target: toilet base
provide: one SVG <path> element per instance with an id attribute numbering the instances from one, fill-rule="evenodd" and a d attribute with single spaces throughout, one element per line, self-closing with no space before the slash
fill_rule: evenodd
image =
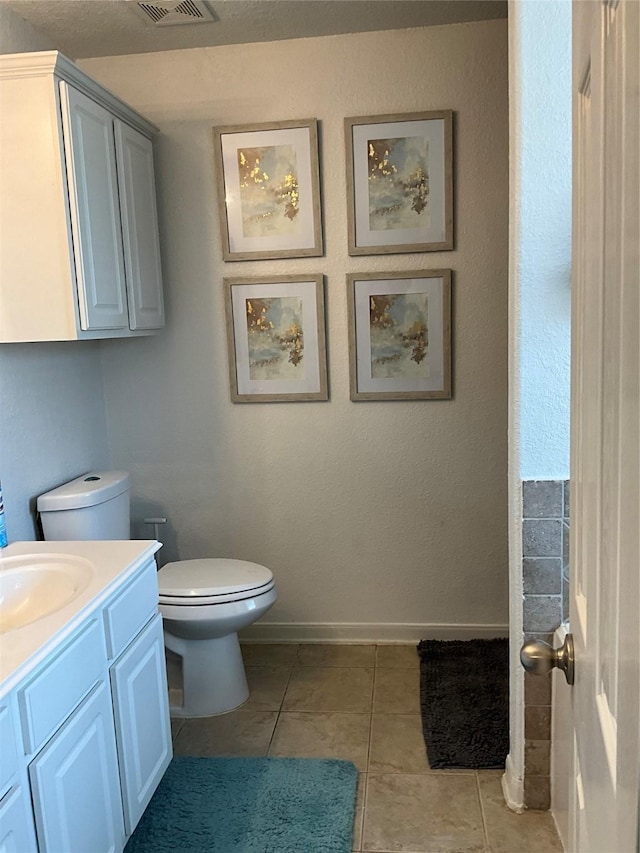
<path id="1" fill-rule="evenodd" d="M 199 640 L 178 638 L 165 629 L 164 634 L 165 646 L 181 658 L 183 697 L 183 705 L 170 707 L 171 716 L 180 718 L 212 716 L 226 713 L 235 709 L 247 701 L 249 694 L 244 665 L 237 634 L 233 633 L 219 638 Z"/>

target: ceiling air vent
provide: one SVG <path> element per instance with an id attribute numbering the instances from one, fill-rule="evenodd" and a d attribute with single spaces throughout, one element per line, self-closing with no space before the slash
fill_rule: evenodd
<path id="1" fill-rule="evenodd" d="M 145 0 L 141 2 L 135 1 L 131 3 L 141 17 L 154 26 L 174 26 L 187 24 L 210 23 L 216 21 L 216 17 L 205 0 Z"/>

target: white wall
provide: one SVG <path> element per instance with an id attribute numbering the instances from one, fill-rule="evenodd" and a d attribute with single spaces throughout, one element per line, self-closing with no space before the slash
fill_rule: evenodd
<path id="1" fill-rule="evenodd" d="M 161 127 L 157 150 L 161 225 L 168 308 L 168 329 L 156 339 L 112 343 L 102 348 L 111 462 L 132 471 L 136 516 L 162 511 L 171 521 L 164 558 L 230 555 L 266 563 L 276 574 L 281 598 L 265 620 L 293 625 L 288 634 L 360 637 L 383 629 L 354 627 L 354 623 L 384 626 L 384 637 L 420 636 L 426 624 L 505 625 L 507 621 L 507 78 L 506 21 L 85 60 L 80 65 Z M 343 117 L 446 108 L 456 110 L 456 252 L 349 259 L 347 252 Z M 321 162 L 326 251 L 323 259 L 222 263 L 212 157 L 212 126 L 314 116 L 321 121 Z M 454 400 L 354 403 L 349 402 L 345 274 L 349 272 L 439 267 L 454 268 Z M 228 387 L 222 276 L 297 272 L 319 271 L 326 274 L 330 397 L 329 403 L 230 404 Z"/>
<path id="2" fill-rule="evenodd" d="M 106 430 L 99 349 L 99 343 L 84 342 L 47 344 L 0 344 L 0 478 L 2 482 L 9 541 L 32 540 L 36 536 L 33 518 L 34 501 L 38 494 L 93 467 L 108 466 Z M 0 53 L 55 49 L 46 37 L 5 6 L 0 4 Z"/>
<path id="3" fill-rule="evenodd" d="M 563 480 L 569 478 L 571 206 L 571 0 L 528 0 L 517 4 L 521 34 L 521 54 L 519 58 L 519 119 L 512 127 L 512 145 L 519 153 L 517 165 L 519 188 L 515 201 L 519 235 L 512 245 L 515 255 L 520 313 L 520 474 L 522 480 Z"/>
<path id="4" fill-rule="evenodd" d="M 510 583 L 509 614 L 511 645 L 510 684 L 510 749 L 505 780 L 505 796 L 511 807 L 522 808 L 524 771 L 524 674 L 518 654 L 523 641 L 522 480 L 563 480 L 569 478 L 570 339 L 571 178 L 571 0 L 509 0 L 510 197 L 509 238 L 509 570 Z"/>

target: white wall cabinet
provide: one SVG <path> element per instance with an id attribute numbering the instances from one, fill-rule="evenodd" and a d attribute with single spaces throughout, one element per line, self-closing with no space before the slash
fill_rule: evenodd
<path id="1" fill-rule="evenodd" d="M 0 851 L 23 853 L 121 853 L 161 779 L 172 757 L 171 737 L 161 616 L 157 612 L 158 593 L 155 561 L 148 562 L 102 604 L 1 703 L 0 718 Z"/>
<path id="2" fill-rule="evenodd" d="M 0 186 L 0 338 L 1 342 L 90 339 L 150 334 L 165 326 L 152 143 L 156 128 L 82 72 L 57 51 L 0 56 L 0 96 L 3 106 L 3 120 L 0 126 L 0 165 L 4 176 Z"/>

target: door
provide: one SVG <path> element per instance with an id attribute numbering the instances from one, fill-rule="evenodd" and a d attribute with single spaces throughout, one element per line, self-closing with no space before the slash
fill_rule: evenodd
<path id="1" fill-rule="evenodd" d="M 125 841 L 111 698 L 106 682 L 100 682 L 47 745 L 31 763 L 29 769 L 39 851 L 44 853 L 121 853 Z"/>
<path id="2" fill-rule="evenodd" d="M 126 292 L 125 273 L 117 178 L 113 117 L 108 111 L 87 96 L 65 83 L 60 82 L 62 114 L 75 265 L 81 326 L 83 330 L 129 328 Z"/>
<path id="3" fill-rule="evenodd" d="M 575 641 L 576 672 L 573 692 L 574 770 L 570 800 L 570 850 L 582 853 L 629 853 L 638 849 L 638 796 L 640 757 L 640 592 L 640 506 L 638 484 L 640 478 L 639 259 L 640 230 L 639 131 L 639 4 L 633 0 L 574 3 L 573 40 L 574 213 L 572 307 L 572 500 L 571 628 Z"/>
<path id="4" fill-rule="evenodd" d="M 150 139 L 116 118 L 115 123 L 115 134 L 126 276 L 129 307 L 130 329 L 159 329 L 164 326 L 163 297 L 152 144 Z"/>
<path id="5" fill-rule="evenodd" d="M 172 748 L 169 713 L 162 617 L 158 614 L 124 652 L 111 668 L 111 678 L 126 832 L 128 836 L 132 833 L 172 758 Z"/>

